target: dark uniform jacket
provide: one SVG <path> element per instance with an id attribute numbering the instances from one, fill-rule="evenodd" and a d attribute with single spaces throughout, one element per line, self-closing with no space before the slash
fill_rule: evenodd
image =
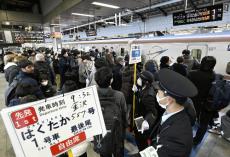
<path id="1" fill-rule="evenodd" d="M 189 157 L 190 152 L 192 148 L 193 135 L 192 134 L 192 129 L 190 121 L 185 111 L 184 110 L 175 114 L 170 117 L 160 126 L 158 134 L 159 139 L 158 140 L 157 145 L 162 145 L 162 147 L 158 149 L 158 153 L 159 157 Z"/>

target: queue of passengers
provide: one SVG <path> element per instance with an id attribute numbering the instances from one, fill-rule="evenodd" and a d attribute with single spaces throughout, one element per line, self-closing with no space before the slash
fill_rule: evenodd
<path id="1" fill-rule="evenodd" d="M 177 62 L 172 65 L 169 56 L 163 56 L 160 60 L 160 66 L 153 60 L 148 60 L 144 65 L 138 62 L 137 79 L 135 85 L 133 76 L 134 70 L 133 65 L 129 65 L 129 56 L 117 56 L 113 48 L 105 49 L 101 53 L 96 49 L 86 53 L 75 50 L 70 51 L 63 48 L 60 54 L 55 54 L 49 50 L 42 52 L 36 53 L 32 51 L 28 52 L 20 53 L 7 52 L 4 57 L 5 68 L 4 68 L 6 81 L 10 84 L 16 79 L 19 79 L 14 95 L 6 98 L 7 106 L 14 106 L 54 96 L 60 93 L 64 93 L 87 87 L 93 85 L 97 85 L 99 98 L 102 106 L 111 106 L 106 110 L 110 113 L 116 112 L 118 123 L 112 123 L 106 127 L 113 131 L 105 136 L 102 143 L 98 143 L 97 136 L 93 142 L 95 152 L 102 157 L 115 157 L 142 156 L 150 157 L 154 155 L 161 157 L 168 157 L 172 156 L 181 157 L 188 157 L 191 151 L 192 147 L 200 144 L 209 126 L 215 125 L 213 119 L 218 116 L 218 111 L 212 111 L 208 110 L 209 105 L 207 101 L 208 94 L 215 77 L 214 68 L 216 64 L 216 59 L 212 56 L 203 57 L 200 63 L 190 55 L 190 50 L 183 50 L 182 56 L 178 56 Z M 88 145 L 78 150 L 77 156 L 86 157 Z M 128 141 L 138 148 L 138 151 L 130 151 L 127 147 L 124 141 Z M 195 135 L 193 138 L 192 128 L 196 122 L 199 124 Z M 105 122 L 113 120 L 109 114 L 104 115 Z M 143 119 L 139 124 L 135 125 L 134 120 Z M 134 93 L 136 97 L 135 102 L 133 102 L 133 97 Z M 68 156 L 66 153 L 59 156 Z M 113 98 L 111 99 L 103 99 L 107 97 Z M 135 103 L 135 110 L 132 108 Z"/>

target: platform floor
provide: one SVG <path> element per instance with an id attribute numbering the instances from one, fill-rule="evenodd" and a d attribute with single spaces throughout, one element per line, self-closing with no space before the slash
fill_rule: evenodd
<path id="1" fill-rule="evenodd" d="M 230 143 L 227 141 L 216 135 L 206 133 L 206 135 L 201 145 L 199 146 L 195 149 L 193 149 L 190 157 L 230 157 Z M 11 145 L 11 141 L 10 141 L 7 133 L 4 126 L 2 119 L 0 117 L 0 157 L 15 157 L 15 155 L 13 149 Z M 5 75 L 1 73 L 0 76 L 0 110 L 5 107 L 4 102 L 4 92 L 7 85 L 4 76 Z M 91 157 L 95 157 L 95 155 L 92 155 L 91 151 L 89 151 L 88 156 Z"/>

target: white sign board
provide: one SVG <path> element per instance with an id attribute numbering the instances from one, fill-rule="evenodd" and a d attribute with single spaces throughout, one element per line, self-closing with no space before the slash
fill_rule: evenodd
<path id="1" fill-rule="evenodd" d="M 129 58 L 129 64 L 133 64 L 141 62 L 141 52 L 140 45 L 131 45 L 131 50 L 129 56 L 130 60 Z"/>
<path id="2" fill-rule="evenodd" d="M 106 129 L 100 105 L 97 92 L 96 86 L 92 86 L 63 95 L 61 95 L 50 98 L 45 101 L 43 100 L 30 103 L 13 107 L 6 108 L 1 111 L 1 115 L 8 133 L 10 137 L 14 150 L 17 157 L 49 157 L 56 156 L 66 151 L 80 143 L 86 140 L 90 140 L 93 136 L 101 134 L 106 135 Z"/>
<path id="3" fill-rule="evenodd" d="M 4 31 L 4 32 L 6 43 L 13 43 L 13 41 L 11 31 Z"/>

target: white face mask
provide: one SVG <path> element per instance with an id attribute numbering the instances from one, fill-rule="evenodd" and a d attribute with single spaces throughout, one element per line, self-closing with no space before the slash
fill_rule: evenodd
<path id="1" fill-rule="evenodd" d="M 166 109 L 168 105 L 168 103 L 166 104 L 161 104 L 160 101 L 168 97 L 159 98 L 158 94 L 157 93 L 156 98 L 158 103 L 161 108 Z"/>
<path id="2" fill-rule="evenodd" d="M 41 85 L 44 86 L 48 85 L 48 80 L 46 81 L 41 82 Z"/>
<path id="3" fill-rule="evenodd" d="M 93 57 L 91 57 L 91 61 L 94 61 L 96 59 Z"/>
<path id="4" fill-rule="evenodd" d="M 137 83 L 137 85 L 142 86 L 142 82 L 141 78 L 138 78 Z"/>

